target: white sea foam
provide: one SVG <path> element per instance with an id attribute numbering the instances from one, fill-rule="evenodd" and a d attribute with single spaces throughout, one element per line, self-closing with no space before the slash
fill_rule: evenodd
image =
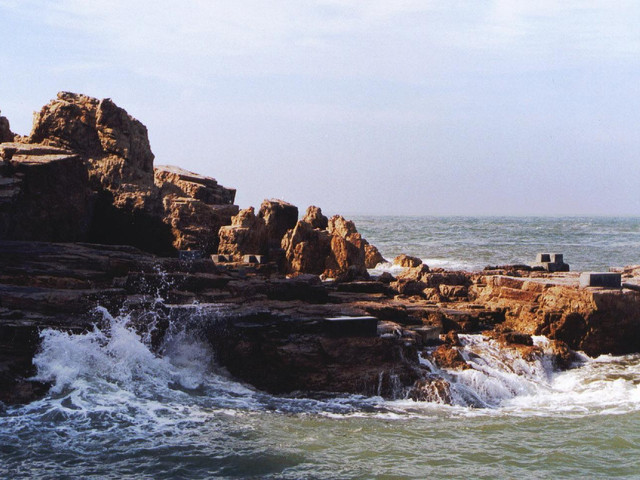
<path id="1" fill-rule="evenodd" d="M 268 410 L 285 413 L 307 413 L 334 416 L 378 416 L 382 418 L 448 414 L 476 415 L 481 414 L 550 415 L 569 412 L 577 414 L 618 413 L 640 410 L 640 356 L 584 358 L 580 366 L 564 372 L 554 372 L 549 353 L 526 361 L 514 350 L 501 348 L 495 341 L 479 335 L 459 335 L 463 344 L 462 354 L 473 368 L 466 370 L 441 370 L 423 357 L 423 365 L 450 381 L 454 406 L 406 400 L 394 401 L 350 395 L 319 398 L 285 398 L 262 393 L 232 379 L 216 365 L 209 344 L 183 329 L 171 329 L 158 355 L 151 350 L 148 342 L 134 330 L 127 315 L 112 317 L 104 310 L 108 327 L 81 334 L 71 334 L 53 330 L 43 330 L 41 352 L 33 359 L 38 369 L 37 379 L 53 382 L 49 398 L 26 408 L 41 409 L 45 403 L 48 414 L 79 415 L 102 413 L 138 425 L 153 424 L 157 428 L 185 421 L 203 422 L 211 412 L 248 413 Z M 550 343 L 543 337 L 534 337 L 535 344 L 547 349 Z"/>
<path id="2" fill-rule="evenodd" d="M 602 356 L 594 359 L 581 355 L 581 361 L 571 369 L 562 372 L 554 371 L 547 338 L 539 336 L 534 337 L 534 343 L 547 351 L 535 358 L 526 360 L 515 350 L 501 348 L 494 340 L 478 335 L 459 335 L 463 344 L 462 353 L 472 368 L 465 370 L 441 370 L 423 358 L 422 363 L 450 381 L 455 411 L 466 413 L 533 415 L 622 413 L 640 411 L 640 355 L 616 356 Z M 414 409 L 416 407 L 404 404 L 407 408 Z M 484 407 L 480 412 L 475 407 Z M 474 407 L 471 411 L 466 407 Z"/>

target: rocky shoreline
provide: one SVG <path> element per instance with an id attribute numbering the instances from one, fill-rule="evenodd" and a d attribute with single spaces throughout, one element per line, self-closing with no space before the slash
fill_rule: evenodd
<path id="1" fill-rule="evenodd" d="M 557 369 L 570 368 L 575 349 L 591 355 L 640 352 L 640 291 L 640 267 L 627 267 L 620 272 L 629 288 L 580 287 L 577 272 L 545 272 L 520 266 L 506 266 L 475 273 L 432 269 L 410 256 L 396 259 L 406 270 L 395 277 L 387 273 L 374 278 L 367 272 L 385 259 L 358 233 L 355 224 L 338 215 L 328 218 L 312 205 L 301 218 L 297 207 L 281 200 L 265 200 L 257 211 L 234 206 L 235 190 L 219 185 L 216 180 L 171 166 L 155 167 L 145 127 L 112 102 L 64 92 L 36 114 L 30 137 L 13 135 L 4 116 L 0 121 L 0 401 L 10 404 L 32 401 L 47 392 L 48 385 L 30 380 L 41 329 L 50 328 L 79 333 L 105 323 L 97 305 L 113 313 L 126 312 L 137 329 L 159 350 L 166 331 L 178 324 L 196 331 L 212 344 L 218 361 L 232 376 L 275 394 L 351 393 L 447 402 L 448 380 L 428 367 L 429 363 L 443 369 L 471 368 L 460 353 L 459 333 L 481 333 L 528 359 L 542 355 L 542 348 L 533 345 L 532 334 L 551 338 L 550 351 Z"/>

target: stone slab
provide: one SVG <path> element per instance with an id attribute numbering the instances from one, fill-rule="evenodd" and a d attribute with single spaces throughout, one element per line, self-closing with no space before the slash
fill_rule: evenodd
<path id="1" fill-rule="evenodd" d="M 371 316 L 362 316 L 356 317 L 343 316 L 339 317 L 325 318 L 323 324 L 325 333 L 335 337 L 370 337 L 377 336 L 377 330 L 378 318 Z"/>
<path id="2" fill-rule="evenodd" d="M 583 272 L 580 276 L 579 281 L 580 287 L 594 287 L 617 288 L 621 288 L 621 274 L 612 272 Z"/>

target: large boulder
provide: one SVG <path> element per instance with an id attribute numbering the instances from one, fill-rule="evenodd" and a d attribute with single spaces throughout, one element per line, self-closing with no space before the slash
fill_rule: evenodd
<path id="1" fill-rule="evenodd" d="M 7 118 L 0 115 L 0 143 L 7 142 L 13 142 L 15 137 L 14 133 L 10 130 L 10 126 L 9 122 Z"/>
<path id="2" fill-rule="evenodd" d="M 267 252 L 267 232 L 264 219 L 255 215 L 254 207 L 250 207 L 241 211 L 235 216 L 232 219 L 231 225 L 221 227 L 219 230 L 219 239 L 218 254 L 233 255 L 235 260 L 240 261 L 243 255 L 250 254 L 256 254 L 265 255 Z"/>
<path id="3" fill-rule="evenodd" d="M 215 179 L 185 170 L 176 166 L 164 165 L 154 167 L 154 177 L 155 185 L 161 189 L 162 196 L 174 195 L 177 197 L 185 197 L 194 199 L 209 205 L 232 205 L 235 198 L 236 190 L 227 188 L 219 185 Z"/>
<path id="4" fill-rule="evenodd" d="M 159 166 L 154 169 L 155 184 L 160 190 L 164 215 L 164 222 L 170 226 L 173 237 L 173 246 L 179 250 L 200 250 L 211 253 L 217 251 L 219 230 L 221 226 L 230 225 L 232 217 L 238 214 L 239 208 L 233 204 L 235 196 L 235 190 L 226 188 L 218 184 L 215 179 L 184 170 L 174 166 Z"/>
<path id="5" fill-rule="evenodd" d="M 44 145 L 12 143 L 2 143 L 0 149 L 0 239 L 11 239 L 65 242 L 85 240 L 90 224 L 93 202 L 93 195 L 90 189 L 86 169 L 81 158 L 69 151 Z"/>
<path id="6" fill-rule="evenodd" d="M 423 263 L 421 259 L 417 257 L 410 256 L 405 254 L 402 254 L 393 259 L 393 265 L 395 265 L 408 268 L 412 268 L 417 267 Z"/>
<path id="7" fill-rule="evenodd" d="M 274 199 L 270 200 L 264 200 L 261 205 L 258 216 L 264 220 L 266 228 L 268 247 L 270 249 L 280 249 L 282 239 L 287 231 L 295 227 L 298 220 L 298 208 L 290 203 L 281 200 Z"/>
<path id="8" fill-rule="evenodd" d="M 357 277 L 366 277 L 365 248 L 368 244 L 357 231 L 353 222 L 345 219 L 341 216 L 337 215 L 328 220 L 326 230 L 318 227 L 324 224 L 322 212 L 315 207 L 310 207 L 302 220 L 298 222 L 295 227 L 287 232 L 283 238 L 281 246 L 285 251 L 288 271 L 319 274 L 329 278 L 338 278 L 348 274 Z"/>
<path id="9" fill-rule="evenodd" d="M 296 272 L 317 274 L 318 275 L 325 274 L 327 258 L 331 255 L 331 244 L 332 236 L 325 230 L 316 229 L 309 223 L 303 221 L 299 221 L 294 228 L 288 231 L 283 237 L 281 245 L 285 252 L 287 264 L 287 270 L 292 273 Z"/>
<path id="10" fill-rule="evenodd" d="M 301 221 L 308 223 L 314 228 L 323 230 L 327 229 L 328 225 L 328 218 L 322 214 L 321 208 L 314 206 L 309 206 L 306 211 L 305 215 Z"/>
<path id="11" fill-rule="evenodd" d="M 153 162 L 154 156 L 150 148 L 146 127 L 123 109 L 115 105 L 111 99 L 98 99 L 79 94 L 67 92 L 60 92 L 55 100 L 44 106 L 34 117 L 34 123 L 30 137 L 31 143 L 45 143 L 66 148 L 80 155 L 88 162 L 90 180 L 113 193 L 116 204 L 132 203 L 139 205 L 142 199 L 141 193 L 152 193 L 154 189 Z"/>

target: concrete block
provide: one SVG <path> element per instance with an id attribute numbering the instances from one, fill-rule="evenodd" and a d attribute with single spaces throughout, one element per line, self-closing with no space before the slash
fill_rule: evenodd
<path id="1" fill-rule="evenodd" d="M 564 263 L 563 254 L 555 253 L 538 253 L 536 257 L 536 262 L 530 266 L 533 268 L 540 267 L 549 272 L 560 272 L 569 271 L 569 264 Z"/>
<path id="2" fill-rule="evenodd" d="M 324 323 L 324 329 L 327 334 L 336 337 L 368 337 L 377 336 L 377 330 L 378 318 L 371 316 L 367 316 L 353 317 L 344 316 L 338 317 L 325 318 Z"/>
<path id="3" fill-rule="evenodd" d="M 217 264 L 220 263 L 229 263 L 233 262 L 233 259 L 231 255 L 212 254 L 211 257 L 212 261 Z"/>
<path id="4" fill-rule="evenodd" d="M 594 287 L 617 288 L 621 288 L 621 273 L 605 272 L 582 272 L 579 280 L 580 284 L 580 287 Z"/>
<path id="5" fill-rule="evenodd" d="M 550 261 L 555 264 L 560 264 L 564 263 L 563 256 L 563 254 L 554 253 L 549 255 L 551 258 Z"/>
<path id="6" fill-rule="evenodd" d="M 243 263 L 256 264 L 262 264 L 266 263 L 265 256 L 261 255 L 248 254 L 243 256 Z"/>
<path id="7" fill-rule="evenodd" d="M 423 345 L 429 345 L 438 343 L 440 339 L 440 335 L 442 332 L 442 327 L 438 326 L 422 326 L 418 327 L 410 328 L 421 337 Z"/>
<path id="8" fill-rule="evenodd" d="M 547 253 L 538 253 L 536 257 L 536 263 L 540 263 L 549 262 L 551 261 L 551 255 Z"/>

